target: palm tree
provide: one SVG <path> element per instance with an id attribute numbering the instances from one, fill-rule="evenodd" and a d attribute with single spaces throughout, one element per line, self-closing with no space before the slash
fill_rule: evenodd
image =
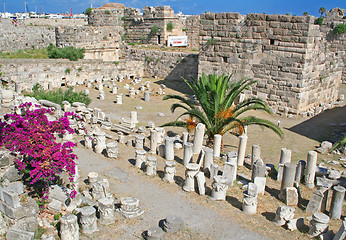
<path id="1" fill-rule="evenodd" d="M 208 145 L 211 145 L 215 134 L 219 134 L 223 135 L 230 130 L 234 134 L 242 134 L 244 131 L 244 126 L 253 125 L 258 125 L 271 129 L 282 138 L 283 134 L 282 130 L 275 124 L 267 120 L 253 116 L 240 116 L 244 113 L 250 110 L 260 110 L 271 113 L 269 106 L 263 100 L 255 98 L 250 98 L 240 103 L 236 103 L 242 91 L 246 89 L 251 85 L 258 82 L 250 79 L 243 79 L 237 82 L 231 83 L 230 80 L 231 76 L 224 75 L 218 76 L 216 74 L 206 75 L 203 73 L 199 80 L 192 78 L 192 83 L 184 79 L 185 82 L 193 92 L 198 103 L 194 101 L 178 95 L 166 95 L 163 100 L 172 99 L 180 100 L 180 103 L 175 103 L 170 107 L 173 113 L 178 107 L 187 110 L 178 116 L 177 120 L 163 125 L 161 126 L 172 126 L 187 127 L 187 123 L 190 123 L 193 118 L 206 125 L 206 133 L 208 137 Z M 187 121 L 179 121 L 178 119 L 187 114 L 189 117 Z"/>
<path id="2" fill-rule="evenodd" d="M 321 13 L 321 18 L 322 16 L 326 11 L 327 10 L 323 7 L 322 6 L 319 10 L 320 15 Z"/>

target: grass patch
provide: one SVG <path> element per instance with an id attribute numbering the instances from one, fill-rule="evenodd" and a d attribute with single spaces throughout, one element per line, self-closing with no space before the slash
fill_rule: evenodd
<path id="1" fill-rule="evenodd" d="M 34 239 L 41 239 L 43 234 L 47 232 L 47 229 L 46 229 L 42 227 L 38 226 L 38 229 L 36 233 L 35 234 Z"/>
<path id="2" fill-rule="evenodd" d="M 48 100 L 52 102 L 56 103 L 62 106 L 62 101 L 67 101 L 71 103 L 75 102 L 79 102 L 84 103 L 88 106 L 91 102 L 91 99 L 83 92 L 73 92 L 73 88 L 69 88 L 65 90 L 61 88 L 54 90 L 46 91 L 41 89 L 40 85 L 36 84 L 33 88 L 33 92 L 31 93 L 25 93 L 26 96 L 34 97 L 35 99 L 40 100 Z"/>
<path id="3" fill-rule="evenodd" d="M 335 35 L 339 34 L 346 33 L 346 24 L 340 24 L 336 26 L 335 26 L 333 30 L 333 32 Z"/>
<path id="4" fill-rule="evenodd" d="M 85 49 L 83 48 L 77 48 L 70 46 L 68 46 L 63 48 L 59 48 L 55 47 L 52 43 L 47 47 L 48 57 L 51 58 L 57 58 L 68 59 L 72 61 L 76 61 L 79 59 L 85 58 L 84 57 Z"/>
<path id="5" fill-rule="evenodd" d="M 33 49 L 33 48 L 31 49 L 19 50 L 15 52 L 1 52 L 0 50 L 0 58 L 13 59 L 47 59 L 48 57 L 48 53 L 46 48 L 37 49 Z"/>

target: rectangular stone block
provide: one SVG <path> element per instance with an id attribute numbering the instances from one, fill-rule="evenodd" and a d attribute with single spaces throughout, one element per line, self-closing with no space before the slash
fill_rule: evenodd
<path id="1" fill-rule="evenodd" d="M 285 191 L 286 191 L 285 194 L 285 202 L 287 206 L 297 206 L 298 204 L 298 193 L 296 188 L 294 187 L 287 187 Z"/>
<path id="2" fill-rule="evenodd" d="M 324 195 L 322 191 L 318 190 L 314 191 L 308 204 L 306 210 L 309 213 L 313 214 L 319 211 Z"/>
<path id="3" fill-rule="evenodd" d="M 13 227 L 11 227 L 8 231 L 6 235 L 6 239 L 9 240 L 33 240 L 34 238 L 34 234 L 35 233 L 26 231 Z"/>
<path id="4" fill-rule="evenodd" d="M 6 190 L 2 192 L 4 193 L 3 194 L 4 202 L 8 205 L 13 208 L 17 208 L 21 206 L 19 198 L 19 195 L 16 193 L 12 191 Z"/>

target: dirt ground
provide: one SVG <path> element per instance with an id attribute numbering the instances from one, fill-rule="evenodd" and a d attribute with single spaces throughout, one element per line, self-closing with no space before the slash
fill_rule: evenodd
<path id="1" fill-rule="evenodd" d="M 300 160 L 306 160 L 308 151 L 319 145 L 321 141 L 331 139 L 333 131 L 342 130 L 334 126 L 346 122 L 346 111 L 344 104 L 312 118 L 286 118 L 276 115 L 271 115 L 255 112 L 255 116 L 262 116 L 274 122 L 279 121 L 285 135 L 284 139 L 281 139 L 269 130 L 254 126 L 248 128 L 248 140 L 246 154 L 250 154 L 252 145 L 258 143 L 261 147 L 261 156 L 265 163 L 278 165 L 281 148 L 285 147 L 292 150 L 292 162 L 296 163 Z M 221 215 L 230 219 L 251 232 L 256 232 L 270 239 L 309 239 L 307 233 L 309 220 L 305 219 L 306 226 L 301 232 L 297 230 L 292 232 L 276 225 L 272 222 L 274 218 L 276 209 L 285 204 L 278 200 L 280 184 L 267 176 L 267 185 L 265 194 L 258 197 L 258 205 L 257 214 L 250 217 L 243 214 L 241 210 L 243 192 L 241 184 L 237 183 L 227 191 L 227 198 L 225 202 L 215 202 L 210 200 L 208 196 L 200 196 L 196 193 L 188 193 L 188 199 L 195 204 L 211 209 Z M 145 102 L 142 91 L 136 98 L 128 98 L 128 90 L 123 87 L 129 80 L 117 84 L 119 88 L 117 93 L 123 93 L 123 105 L 115 105 L 115 97 L 109 88 L 105 88 L 106 98 L 102 101 L 97 99 L 98 91 L 90 88 L 90 97 L 94 100 L 89 107 L 99 107 L 111 118 L 113 123 L 118 123 L 122 117 L 130 118 L 130 111 L 138 111 L 139 126 L 146 126 L 149 121 L 153 121 L 157 127 L 166 122 L 174 120 L 179 115 L 179 111 L 173 114 L 169 111 L 173 100 L 162 101 L 163 96 L 152 94 L 150 102 Z M 161 181 L 165 160 L 158 156 L 158 177 L 146 177 L 145 181 L 156 185 L 173 194 L 181 194 L 181 188 L 185 175 L 185 169 L 182 164 L 177 164 L 176 184 L 165 184 Z M 145 176 L 145 173 L 134 168 L 131 163 L 134 157 L 134 151 L 124 145 L 120 145 L 120 157 L 116 160 L 112 160 L 117 166 L 130 172 L 136 176 Z M 155 79 L 143 79 L 151 82 L 152 92 L 157 92 L 159 85 L 163 83 L 168 87 L 164 90 L 166 94 L 185 94 L 188 90 L 182 81 L 167 81 Z M 295 217 L 308 217 L 309 215 L 304 211 L 314 189 L 310 190 L 301 184 L 300 189 L 302 196 L 295 212 Z M 318 163 L 324 162 L 327 167 L 343 171 L 343 166 L 339 165 L 329 165 L 327 161 L 339 159 L 340 155 L 318 154 Z M 226 134 L 223 139 L 225 146 L 224 153 L 238 148 L 238 138 L 230 134 Z M 175 236 L 168 239 L 203 239 L 195 228 L 184 232 L 182 237 Z M 331 220 L 330 229 L 336 232 L 341 224 L 341 220 Z M 183 149 L 175 151 L 177 163 L 182 163 Z M 176 134 L 180 134 L 186 129 L 180 128 L 166 128 L 166 132 L 171 131 Z M 238 171 L 251 177 L 251 171 L 244 167 L 239 167 Z M 207 178 L 207 195 L 211 192 L 211 180 Z M 346 86 L 342 85 L 340 93 L 346 94 Z M 344 203 L 343 216 L 346 216 L 346 207 Z M 157 113 L 165 113 L 164 117 L 159 117 Z M 86 88 L 79 86 L 76 90 L 83 90 Z M 141 106 L 142 110 L 136 110 L 135 106 Z M 149 147 L 149 142 L 146 138 L 145 146 Z M 223 162 L 219 160 L 217 165 L 222 166 Z M 109 132 L 112 136 L 118 135 L 114 132 Z"/>

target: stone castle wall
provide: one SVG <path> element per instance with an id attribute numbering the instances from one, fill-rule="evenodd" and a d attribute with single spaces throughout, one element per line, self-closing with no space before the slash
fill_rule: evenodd
<path id="1" fill-rule="evenodd" d="M 51 43 L 55 43 L 55 32 L 54 27 L 40 26 L 27 26 L 20 20 L 17 25 L 12 24 L 12 20 L 8 19 L 2 19 L 0 23 L 0 51 L 6 52 L 10 51 L 14 51 L 26 49 L 47 47 Z"/>
<path id="2" fill-rule="evenodd" d="M 248 93 L 268 101 L 273 108 L 279 111 L 288 111 L 295 114 L 306 111 L 322 103 L 329 103 L 336 100 L 342 71 L 334 54 L 325 53 L 326 49 L 323 45 L 325 38 L 319 29 L 319 25 L 314 24 L 314 17 L 256 14 L 249 14 L 245 16 L 238 13 L 207 13 L 201 15 L 199 75 L 203 72 L 210 73 L 220 73 L 234 74 L 233 78 L 237 80 L 244 77 L 258 80 L 257 84 Z M 333 71 L 329 66 L 333 60 L 335 64 Z"/>
<path id="3" fill-rule="evenodd" d="M 199 39 L 200 21 L 200 16 L 187 16 L 186 18 L 185 25 L 184 29 L 185 29 L 186 36 L 188 36 L 188 47 L 192 49 L 199 49 Z"/>
<path id="4" fill-rule="evenodd" d="M 89 25 L 97 27 L 100 26 L 113 26 L 115 27 L 123 25 L 121 19 L 124 15 L 124 9 L 112 9 L 108 10 L 102 9 L 93 9 L 88 19 L 88 21 Z"/>
<path id="5" fill-rule="evenodd" d="M 137 76 L 142 76 L 144 71 L 144 67 L 142 62 L 131 61 L 107 62 L 95 60 L 80 60 L 75 62 L 63 59 L 59 60 L 53 59 L 2 59 L 0 71 L 3 72 L 2 78 L 10 82 L 21 83 L 23 90 L 29 90 L 37 83 L 41 84 L 43 87 L 47 88 L 49 83 L 51 83 L 53 87 L 60 87 L 62 83 L 73 86 L 77 84 L 81 84 L 87 81 L 99 80 L 104 78 L 111 79 L 120 76 L 127 77 L 132 75 Z"/>
<path id="6" fill-rule="evenodd" d="M 87 25 L 88 23 L 87 19 L 54 19 L 36 18 L 27 18 L 29 19 L 19 20 L 22 24 L 29 26 L 39 26 L 54 27 L 58 27 L 58 26 L 62 27 L 66 27 L 71 26 L 69 27 L 82 26 Z"/>
<path id="7" fill-rule="evenodd" d="M 198 71 L 198 54 L 191 54 L 179 52 L 172 52 L 138 49 L 129 47 L 125 49 L 125 61 L 135 61 L 143 63 L 144 67 L 144 76 L 149 77 L 155 76 L 169 80 L 180 80 L 183 78 L 188 79 L 192 76 L 193 77 L 197 77 Z"/>

